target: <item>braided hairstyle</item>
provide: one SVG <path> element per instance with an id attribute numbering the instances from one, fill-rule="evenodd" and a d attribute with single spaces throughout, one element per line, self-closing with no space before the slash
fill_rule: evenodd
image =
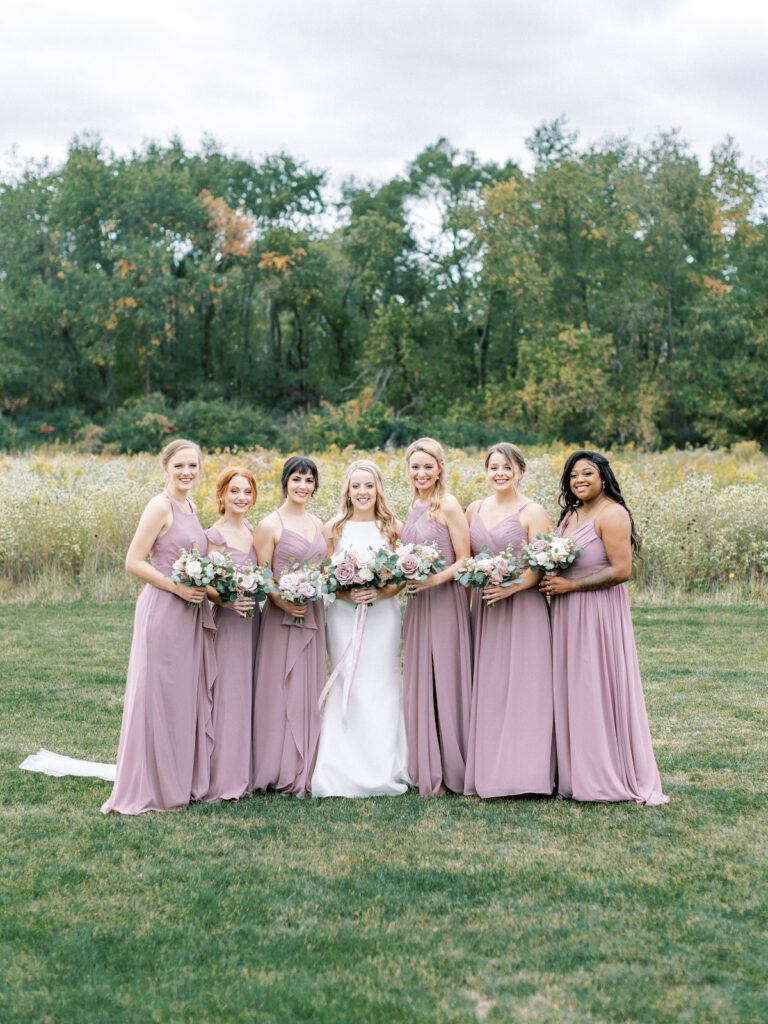
<path id="1" fill-rule="evenodd" d="M 568 457 L 564 466 L 560 483 L 561 489 L 558 498 L 558 503 L 562 511 L 558 520 L 559 524 L 569 513 L 582 506 L 583 502 L 571 491 L 570 476 L 575 464 L 582 459 L 591 462 L 597 469 L 601 478 L 603 491 L 606 496 L 624 508 L 629 515 L 631 527 L 631 543 L 634 554 L 638 556 L 640 549 L 640 542 L 636 532 L 633 517 L 621 493 L 620 487 L 607 458 L 599 452 L 588 450 L 577 450 Z"/>

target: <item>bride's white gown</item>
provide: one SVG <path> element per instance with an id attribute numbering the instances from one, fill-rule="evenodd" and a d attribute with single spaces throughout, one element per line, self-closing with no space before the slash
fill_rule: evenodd
<path id="1" fill-rule="evenodd" d="M 353 797 L 403 794 L 409 785 L 400 664 L 401 618 L 396 598 L 377 600 L 369 609 L 358 662 L 345 715 L 342 706 L 343 674 L 333 685 L 325 704 L 316 764 L 311 784 L 312 797 L 344 796 Z M 352 635 L 356 606 L 338 598 L 328 609 L 326 627 L 327 647 L 332 668 L 336 666 L 346 650 Z M 375 523 L 347 521 L 336 545 L 337 550 L 383 546 L 387 543 Z"/>

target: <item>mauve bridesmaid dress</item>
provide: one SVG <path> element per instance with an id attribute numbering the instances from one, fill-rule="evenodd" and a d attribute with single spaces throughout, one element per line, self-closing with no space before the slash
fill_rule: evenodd
<path id="1" fill-rule="evenodd" d="M 207 598 L 197 607 L 174 595 L 147 583 L 137 600 L 114 788 L 101 810 L 132 815 L 151 810 L 170 810 L 204 798 L 209 788 L 209 770 L 213 741 L 212 714 L 212 691 L 216 674 L 214 647 L 215 624 Z M 170 498 L 173 515 L 172 525 L 154 544 L 149 556 L 153 566 L 168 576 L 182 546 L 188 550 L 196 543 L 200 552 L 206 551 L 207 538 L 194 512 L 186 513 Z"/>
<path id="2" fill-rule="evenodd" d="M 669 801 L 662 791 L 648 725 L 627 593 L 623 583 L 603 590 L 573 592 L 553 597 L 551 607 L 553 642 L 553 676 L 559 795 L 582 801 L 634 801 L 641 804 L 661 804 Z M 561 576 L 571 578 L 588 576 L 609 566 L 604 546 L 590 520 L 571 534 L 584 552 Z"/>
<path id="3" fill-rule="evenodd" d="M 213 613 L 217 629 L 215 641 L 217 676 L 213 694 L 213 720 L 214 744 L 210 768 L 210 785 L 205 800 L 236 799 L 249 791 L 251 763 L 251 726 L 253 706 L 253 673 L 254 645 L 258 643 L 260 610 L 257 604 L 252 618 L 242 618 L 230 609 L 214 606 Z M 236 566 L 257 562 L 255 549 L 245 552 L 229 545 L 220 530 L 214 526 L 205 531 L 209 542 L 225 552 Z"/>
<path id="4" fill-rule="evenodd" d="M 443 784 L 452 792 L 463 793 L 464 789 L 472 671 L 469 614 L 465 592 L 457 582 L 449 581 L 408 598 L 403 627 L 404 655 L 403 682 L 410 779 L 422 795 L 435 795 Z M 448 527 L 427 517 L 428 505 L 412 507 L 404 525 L 401 543 L 431 544 L 439 547 L 449 566 L 456 560 Z"/>
<path id="5" fill-rule="evenodd" d="M 546 599 L 537 588 L 530 588 L 489 607 L 484 604 L 479 590 L 473 593 L 472 612 L 474 663 L 465 792 L 487 798 L 523 794 L 552 794 L 555 770 L 551 637 L 549 615 Z M 478 554 L 485 545 L 493 554 L 499 554 L 512 544 L 516 554 L 520 553 L 527 538 L 517 511 L 488 530 L 477 511 L 472 521 L 470 535 L 473 554 Z"/>
<path id="6" fill-rule="evenodd" d="M 309 602 L 301 625 L 295 624 L 293 616 L 284 612 L 268 599 L 263 611 L 254 689 L 252 768 L 250 790 L 262 792 L 271 789 L 282 793 L 305 796 L 309 791 L 319 741 L 321 718 L 317 703 L 325 681 L 326 653 L 323 602 Z M 311 541 L 284 526 L 280 539 L 274 550 L 272 569 L 276 580 L 290 562 L 316 561 L 325 558 L 328 546 L 318 527 Z"/>

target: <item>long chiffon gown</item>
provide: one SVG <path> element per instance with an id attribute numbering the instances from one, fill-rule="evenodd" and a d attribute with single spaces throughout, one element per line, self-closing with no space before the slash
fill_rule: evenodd
<path id="1" fill-rule="evenodd" d="M 253 671 L 254 647 L 259 641 L 260 608 L 256 605 L 252 618 L 243 618 L 230 609 L 214 606 L 213 614 L 217 629 L 215 641 L 217 676 L 213 694 L 213 720 L 214 744 L 210 768 L 210 786 L 205 798 L 210 801 L 237 799 L 250 790 L 251 738 L 253 706 Z M 209 542 L 225 552 L 236 566 L 256 563 L 257 557 L 254 549 L 244 552 L 229 545 L 220 530 L 214 526 L 205 531 Z"/>
<path id="2" fill-rule="evenodd" d="M 284 612 L 268 600 L 263 611 L 254 689 L 252 770 L 250 790 L 262 792 L 270 789 L 302 797 L 309 793 L 320 731 L 321 717 L 318 700 L 324 684 L 326 655 L 323 607 L 321 602 L 309 602 L 301 625 L 295 624 L 293 616 Z M 327 546 L 319 527 L 311 541 L 284 526 L 273 555 L 272 569 L 276 579 L 292 561 L 321 560 L 326 556 Z"/>
<path id="3" fill-rule="evenodd" d="M 661 804 L 669 801 L 662 791 L 648 725 L 627 593 L 623 583 L 604 590 L 573 592 L 553 597 L 551 606 L 553 641 L 553 672 L 556 744 L 560 795 L 582 801 L 634 801 L 640 804 Z M 571 534 L 584 553 L 560 576 L 570 578 L 586 577 L 609 566 L 604 546 L 590 520 Z"/>
<path id="4" fill-rule="evenodd" d="M 414 785 L 422 795 L 437 795 L 441 785 L 456 793 L 464 792 L 472 671 L 469 613 L 465 593 L 458 583 L 449 581 L 408 598 L 403 627 L 404 651 L 403 682 L 409 773 Z M 448 529 L 445 525 L 427 518 L 427 505 L 412 508 L 403 528 L 402 543 L 433 544 L 441 550 L 448 566 L 456 560 Z"/>
<path id="5" fill-rule="evenodd" d="M 130 815 L 152 810 L 170 810 L 204 798 L 209 788 L 209 764 L 213 745 L 212 694 L 216 672 L 214 645 L 215 624 L 207 598 L 197 607 L 170 593 L 147 583 L 137 600 L 114 788 L 101 809 Z M 168 576 L 182 546 L 189 551 L 194 543 L 204 553 L 207 545 L 205 534 L 194 512 L 186 513 L 169 497 L 173 514 L 172 526 L 155 542 L 149 555 L 152 565 Z"/>
<path id="6" fill-rule="evenodd" d="M 551 641 L 549 614 L 546 599 L 537 587 L 520 592 L 489 607 L 484 604 L 479 590 L 474 592 L 472 602 L 474 657 L 472 696 L 466 770 L 465 792 L 487 798 L 526 794 L 551 794 L 554 787 L 555 765 Z M 512 544 L 516 555 L 520 553 L 527 537 L 517 511 L 488 530 L 477 511 L 471 524 L 470 537 L 473 554 L 478 554 L 485 545 L 493 554 L 499 554 Z"/>
<path id="7" fill-rule="evenodd" d="M 409 785 L 400 664 L 401 636 L 401 617 L 396 597 L 377 600 L 368 608 L 358 661 L 345 714 L 342 698 L 344 685 L 343 673 L 334 683 L 325 702 L 317 759 L 311 786 L 313 797 L 341 796 L 358 797 L 403 794 Z M 357 606 L 338 598 L 327 610 L 326 636 L 331 665 L 337 666 L 352 639 Z M 346 521 L 337 545 L 339 550 L 387 547 L 387 542 L 375 522 Z"/>

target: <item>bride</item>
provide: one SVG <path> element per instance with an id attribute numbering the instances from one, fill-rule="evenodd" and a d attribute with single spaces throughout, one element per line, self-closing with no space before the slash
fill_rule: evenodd
<path id="1" fill-rule="evenodd" d="M 312 797 L 342 796 L 353 797 L 403 794 L 409 786 L 400 665 L 401 617 L 395 596 L 399 587 L 390 586 L 382 588 L 360 587 L 338 593 L 327 614 L 327 645 L 332 667 L 338 665 L 351 642 L 358 605 L 369 604 L 358 660 L 345 710 L 343 699 L 345 676 L 352 660 L 349 655 L 328 695 L 324 711 L 317 758 L 311 786 Z M 386 502 L 381 474 L 377 466 L 366 459 L 351 463 L 346 475 L 340 513 L 323 527 L 329 552 L 397 546 L 401 527 Z"/>

